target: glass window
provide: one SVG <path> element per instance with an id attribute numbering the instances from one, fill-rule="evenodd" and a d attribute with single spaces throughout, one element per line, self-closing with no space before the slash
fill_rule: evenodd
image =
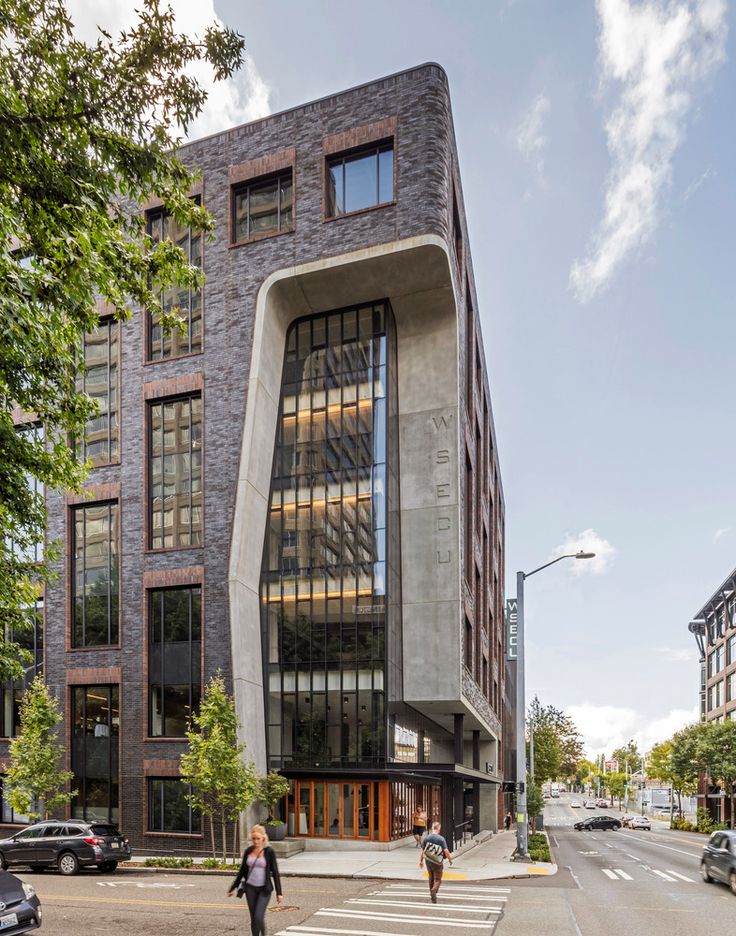
<path id="1" fill-rule="evenodd" d="M 119 422 L 118 418 L 119 396 L 119 323 L 111 318 L 102 321 L 94 332 L 85 336 L 83 349 L 84 359 L 84 372 L 77 378 L 77 392 L 89 395 L 97 404 L 97 414 L 88 421 L 84 435 L 76 444 L 78 456 L 83 460 L 90 459 L 94 467 L 108 464 L 118 459 L 119 450 Z"/>
<path id="2" fill-rule="evenodd" d="M 202 498 L 202 402 L 199 394 L 183 398 L 152 403 L 149 412 L 149 545 L 152 549 L 174 548 L 201 545 L 203 537 Z"/>
<path id="3" fill-rule="evenodd" d="M 267 705 L 270 767 L 316 767 L 383 763 L 386 757 L 384 688 L 387 657 L 400 668 L 400 614 L 398 601 L 387 615 L 387 572 L 398 564 L 398 531 L 393 527 L 398 495 L 386 496 L 395 476 L 397 445 L 390 428 L 396 426 L 395 369 L 389 363 L 395 353 L 391 307 L 382 302 L 299 320 L 288 329 L 267 528 L 263 556 L 262 596 L 265 662 L 270 672 Z M 384 638 L 388 619 L 395 622 L 391 643 Z M 334 803 L 321 804 L 330 825 Z"/>
<path id="4" fill-rule="evenodd" d="M 159 360 L 202 351 L 202 295 L 200 291 L 182 287 L 170 287 L 158 290 L 153 283 L 153 291 L 158 291 L 162 307 L 167 313 L 176 308 L 187 327 L 183 334 L 177 329 L 164 333 L 159 313 L 151 313 L 148 317 L 148 343 L 147 352 L 149 360 Z M 169 239 L 182 249 L 190 266 L 202 267 L 202 235 L 178 224 L 174 218 L 161 209 L 147 214 L 147 229 L 154 245 Z"/>
<path id="5" fill-rule="evenodd" d="M 149 686 L 149 736 L 154 737 L 183 737 L 187 731 L 190 717 L 199 707 L 201 689 L 201 586 L 158 590 L 149 592 L 149 651 L 148 664 Z"/>
<path id="6" fill-rule="evenodd" d="M 327 161 L 327 216 L 333 217 L 375 206 L 388 203 L 394 200 L 394 151 L 393 140 L 379 145 L 374 145 L 352 153 L 331 157 Z"/>
<path id="7" fill-rule="evenodd" d="M 7 548 L 18 562 L 37 563 L 42 560 L 44 543 L 43 539 L 32 542 L 22 542 L 13 535 L 5 534 L 5 543 Z M 43 506 L 45 494 L 45 486 L 39 479 L 26 472 L 25 478 L 28 492 L 35 508 Z M 19 434 L 19 438 L 26 438 L 24 444 L 34 445 L 43 441 L 43 427 L 38 424 L 28 423 L 16 427 L 15 431 Z M 28 536 L 29 529 L 22 529 L 17 531 L 17 536 Z"/>
<path id="8" fill-rule="evenodd" d="M 190 805 L 187 798 L 191 793 L 191 785 L 175 778 L 149 778 L 148 783 L 149 811 L 148 832 L 161 832 L 191 834 L 199 833 L 201 829 L 200 813 Z"/>
<path id="9" fill-rule="evenodd" d="M 4 683 L 0 688 L 2 695 L 2 706 L 0 710 L 0 737 L 14 738 L 20 726 L 20 706 L 25 688 L 43 669 L 44 607 L 43 598 L 39 596 L 34 607 L 28 610 L 29 623 L 27 628 L 17 633 L 11 629 L 8 639 L 20 645 L 31 653 L 32 661 L 25 670 L 23 679 L 14 683 Z"/>
<path id="10" fill-rule="evenodd" d="M 78 794 L 72 799 L 72 817 L 79 819 L 117 823 L 119 791 L 118 749 L 120 718 L 118 685 L 102 685 L 98 686 L 77 686 L 73 688 L 72 703 L 72 770 L 74 774 L 73 784 Z"/>
<path id="11" fill-rule="evenodd" d="M 263 179 L 238 186 L 233 189 L 233 227 L 232 238 L 234 243 L 240 243 L 270 234 L 291 230 L 293 226 L 293 169 L 269 178 Z"/>
<path id="12" fill-rule="evenodd" d="M 28 825 L 31 821 L 28 816 L 14 811 L 6 795 L 5 788 L 5 778 L 3 775 L 0 779 L 0 821 L 5 824 L 9 824 Z"/>
<path id="13" fill-rule="evenodd" d="M 119 611 L 119 506 L 117 502 L 106 502 L 76 507 L 72 511 L 72 561 L 73 567 L 71 583 L 72 633 L 74 647 L 106 646 L 117 643 Z"/>
<path id="14" fill-rule="evenodd" d="M 731 665 L 736 662 L 736 636 L 732 636 L 728 639 L 727 646 L 727 664 Z"/>

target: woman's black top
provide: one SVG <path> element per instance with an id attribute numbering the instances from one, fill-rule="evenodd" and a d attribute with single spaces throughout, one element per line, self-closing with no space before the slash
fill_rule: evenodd
<path id="1" fill-rule="evenodd" d="M 266 862 L 266 881 L 263 889 L 270 894 L 273 890 L 275 885 L 277 895 L 282 896 L 281 883 L 278 866 L 275 853 L 270 846 L 266 846 L 263 850 L 262 854 Z M 254 846 L 250 845 L 244 852 L 240 868 L 230 888 L 231 891 L 236 889 L 242 884 L 247 884 L 247 880 L 250 869 L 247 864 L 247 858 L 254 849 Z"/>

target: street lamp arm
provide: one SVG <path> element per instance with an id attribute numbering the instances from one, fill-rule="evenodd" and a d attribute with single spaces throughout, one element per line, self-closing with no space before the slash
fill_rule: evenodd
<path id="1" fill-rule="evenodd" d="M 522 573 L 525 579 L 530 577 L 540 571 L 566 558 L 577 558 L 581 555 L 579 554 L 564 554 L 527 573 Z"/>

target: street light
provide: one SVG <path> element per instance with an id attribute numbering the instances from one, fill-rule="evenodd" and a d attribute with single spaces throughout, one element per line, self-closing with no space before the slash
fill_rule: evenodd
<path id="1" fill-rule="evenodd" d="M 566 558 L 581 559 L 593 559 L 596 553 L 580 551 L 576 553 L 562 555 L 527 573 L 521 571 L 517 571 L 517 647 L 516 714 L 517 754 L 516 763 L 517 791 L 517 843 L 515 856 L 516 860 L 529 861 L 528 847 L 526 776 L 527 775 L 525 729 L 524 638 L 524 583 L 525 579 Z"/>

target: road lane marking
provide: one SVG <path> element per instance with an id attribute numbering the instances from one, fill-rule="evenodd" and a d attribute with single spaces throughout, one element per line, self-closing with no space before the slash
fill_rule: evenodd
<path id="1" fill-rule="evenodd" d="M 680 879 L 685 882 L 691 883 L 695 883 L 694 879 L 688 877 L 680 873 L 670 869 L 666 869 L 666 873 Z"/>
<path id="2" fill-rule="evenodd" d="M 609 869 L 605 868 L 601 869 L 606 876 L 613 880 L 619 880 L 617 876 L 613 871 Z"/>
<path id="3" fill-rule="evenodd" d="M 363 898 L 353 898 L 346 901 L 350 905 L 362 905 L 381 906 L 405 908 L 413 908 L 415 907 L 426 908 L 430 905 L 425 901 L 420 902 L 416 901 L 412 902 L 379 900 Z M 501 908 L 496 906 L 472 907 L 453 905 L 440 907 L 440 909 L 456 912 L 473 913 L 501 913 Z"/>
<path id="4" fill-rule="evenodd" d="M 215 908 L 224 909 L 241 910 L 237 903 L 194 902 L 188 901 L 170 901 L 135 898 L 124 898 L 111 895 L 107 897 L 99 897 L 68 895 L 43 895 L 42 902 L 54 901 L 63 902 L 75 902 L 79 901 L 103 904 L 125 904 L 143 906 L 174 907 L 201 908 L 211 909 Z"/>
<path id="5" fill-rule="evenodd" d="M 694 858 L 700 858 L 702 852 L 697 854 L 679 849 L 659 843 L 652 838 L 645 838 L 633 835 L 629 835 L 628 838 L 632 838 L 636 841 L 653 845 L 653 846 L 665 849 Z"/>
<path id="6" fill-rule="evenodd" d="M 655 869 L 651 869 L 653 873 L 657 875 L 661 878 L 671 883 L 675 881 L 675 879 L 667 874 L 659 870 Z"/>
<path id="7" fill-rule="evenodd" d="M 417 915 L 405 915 L 359 911 L 353 911 L 342 909 L 322 909 L 316 912 L 314 916 L 335 917 L 345 920 L 369 920 L 390 923 L 412 923 L 417 921 Z M 456 928 L 473 928 L 477 929 L 479 925 L 478 921 L 469 922 L 465 921 L 456 921 L 446 918 L 438 918 L 421 916 L 421 925 L 438 925 Z"/>
<path id="8" fill-rule="evenodd" d="M 616 872 L 622 879 L 630 881 L 634 879 L 626 873 L 626 872 L 621 869 L 615 869 Z"/>
<path id="9" fill-rule="evenodd" d="M 625 853 L 627 857 L 640 862 L 641 860 L 639 857 L 632 855 L 628 853 Z"/>

